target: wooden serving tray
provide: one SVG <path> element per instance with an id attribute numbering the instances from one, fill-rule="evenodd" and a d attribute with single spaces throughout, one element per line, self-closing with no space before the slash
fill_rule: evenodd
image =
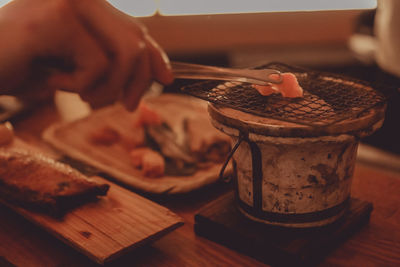
<path id="1" fill-rule="evenodd" d="M 95 145 L 88 140 L 88 136 L 93 129 L 97 129 L 104 125 L 110 125 L 121 131 L 131 131 L 132 115 L 120 105 L 111 106 L 95 111 L 87 117 L 71 122 L 64 122 L 50 126 L 43 134 L 43 139 L 66 155 L 72 158 L 83 162 L 109 175 L 116 180 L 131 188 L 155 194 L 169 194 L 186 193 L 217 181 L 222 164 L 211 164 L 207 169 L 201 169 L 192 175 L 188 176 L 172 176 L 168 175 L 157 178 L 151 178 L 143 176 L 140 170 L 134 168 L 131 163 L 128 150 L 120 144 L 108 146 Z M 207 111 L 206 102 L 194 98 L 189 96 L 173 94 L 165 94 L 160 96 L 146 101 L 148 105 L 155 109 L 159 108 L 159 112 L 165 120 L 169 120 L 168 124 L 177 124 L 181 122 L 185 116 L 208 116 Z M 229 165 L 225 173 L 228 175 L 233 171 Z"/>
<path id="2" fill-rule="evenodd" d="M 53 217 L 44 213 L 31 211 L 9 203 L 0 199 L 0 202 L 48 232 L 68 245 L 74 248 L 100 264 L 104 264 L 126 253 L 155 240 L 183 225 L 183 219 L 166 208 L 159 205 L 122 187 L 100 177 L 96 176 L 90 178 L 101 183 L 106 183 L 110 185 L 107 195 L 99 198 L 95 201 L 85 203 L 69 211 L 61 218 Z M 32 146 L 15 137 L 13 143 L 8 147 L 24 149 L 33 153 L 44 153 L 38 148 Z M 56 156 L 45 153 L 50 158 Z"/>
<path id="3" fill-rule="evenodd" d="M 68 245 L 76 249 L 98 263 L 104 264 L 132 250 L 157 239 L 177 228 L 183 224 L 183 220 L 177 215 L 165 208 L 117 185 L 98 177 L 92 178 L 111 185 L 107 195 L 94 202 L 87 203 L 69 212 L 61 219 L 56 218 L 40 213 L 33 212 L 4 202 L 3 203 L 30 221 L 36 224 L 50 233 Z"/>

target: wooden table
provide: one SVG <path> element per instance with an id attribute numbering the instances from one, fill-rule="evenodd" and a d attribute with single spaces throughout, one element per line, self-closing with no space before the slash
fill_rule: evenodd
<path id="1" fill-rule="evenodd" d="M 363 228 L 330 254 L 319 266 L 400 266 L 400 174 L 357 163 L 354 176 L 352 196 L 373 203 L 374 207 L 369 224 Z M 231 190 L 230 185 L 222 184 L 217 184 L 187 195 L 168 198 L 149 198 L 167 207 L 185 219 L 185 225 L 149 246 L 141 248 L 113 262 L 108 266 L 263 266 L 265 265 L 251 258 L 196 235 L 193 230 L 194 220 L 194 214 L 206 203 L 215 199 L 223 193 Z M 64 244 L 43 230 L 34 225 L 7 208 L 0 205 L 0 266 L 97 266 L 94 262 Z M 59 117 L 53 105 L 49 104 L 37 109 L 30 113 L 16 119 L 14 125 L 17 136 L 46 150 L 51 149 L 40 140 L 40 135 L 43 130 L 52 123 L 58 121 Z"/>

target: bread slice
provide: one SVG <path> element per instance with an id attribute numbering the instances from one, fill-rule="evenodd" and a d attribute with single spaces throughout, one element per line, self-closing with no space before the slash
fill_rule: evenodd
<path id="1" fill-rule="evenodd" d="M 47 212 L 53 215 L 63 215 L 67 211 L 72 208 L 82 204 L 87 201 L 93 200 L 100 196 L 106 195 L 109 188 L 108 184 L 101 184 L 91 180 L 83 174 L 67 165 L 56 161 L 43 155 L 30 152 L 20 149 L 0 149 L 0 197 L 3 201 L 39 211 Z"/>

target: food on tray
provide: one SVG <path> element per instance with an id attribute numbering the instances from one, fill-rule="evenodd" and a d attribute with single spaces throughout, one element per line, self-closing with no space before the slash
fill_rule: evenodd
<path id="1" fill-rule="evenodd" d="M 163 105 L 156 105 L 142 102 L 137 110 L 129 115 L 124 123 L 108 120 L 103 121 L 101 130 L 93 129 L 93 132 L 89 132 L 89 139 L 102 141 L 91 142 L 96 145 L 101 145 L 111 140 L 115 141 L 115 151 L 121 151 L 120 155 L 128 158 L 134 168 L 141 171 L 142 175 L 146 177 L 177 176 L 187 176 L 192 175 L 198 170 L 207 168 L 216 163 L 221 163 L 226 157 L 230 150 L 230 138 L 213 127 L 207 115 L 206 106 L 193 105 L 193 109 L 182 112 L 179 106 L 173 107 L 174 113 L 169 110 L 164 112 Z"/>
<path id="2" fill-rule="evenodd" d="M 128 149 L 132 149 L 138 147 L 145 146 L 146 140 L 146 135 L 145 131 L 143 127 L 135 126 L 133 126 L 130 132 L 126 133 L 121 133 L 122 138 L 121 142 L 125 148 L 126 147 Z"/>
<path id="3" fill-rule="evenodd" d="M 0 124 L 0 146 L 4 146 L 12 143 L 14 136 L 13 129 L 12 131 L 12 126 L 10 123 L 6 123 L 4 124 Z"/>
<path id="4" fill-rule="evenodd" d="M 137 147 L 145 145 L 145 133 L 143 127 L 136 126 L 132 128 L 132 131 L 128 133 L 125 131 L 109 126 L 103 126 L 91 132 L 88 137 L 89 141 L 90 142 L 96 145 L 111 146 L 120 143 L 124 145 L 127 149 L 131 149 Z"/>
<path id="5" fill-rule="evenodd" d="M 161 126 L 151 126 L 146 128 L 147 133 L 149 141 L 149 145 L 153 147 L 161 153 L 165 159 L 166 163 L 167 170 L 169 174 L 180 175 L 190 175 L 196 172 L 198 166 L 195 158 L 190 152 L 186 144 L 179 143 L 179 138 L 176 132 L 175 132 L 164 122 Z"/>
<path id="6" fill-rule="evenodd" d="M 144 126 L 161 125 L 162 123 L 162 119 L 158 113 L 150 108 L 150 107 L 142 102 L 141 102 L 138 108 L 138 112 L 139 116 L 136 122 L 136 126 L 142 127 Z"/>
<path id="7" fill-rule="evenodd" d="M 186 146 L 183 145 L 178 142 L 178 138 L 176 134 L 167 124 L 162 124 L 164 125 L 147 127 L 146 131 L 148 133 L 150 140 L 164 156 L 183 162 L 188 163 L 195 163 L 195 159 L 190 153 Z"/>
<path id="8" fill-rule="evenodd" d="M 199 117 L 189 118 L 185 120 L 185 128 L 187 135 L 189 148 L 192 153 L 198 161 L 206 162 L 204 161 L 222 162 L 226 157 L 230 150 L 230 139 L 227 135 L 215 130 L 209 120 Z M 200 128 L 203 131 L 199 131 Z"/>
<path id="9" fill-rule="evenodd" d="M 260 85 L 253 85 L 254 88 L 262 95 L 266 96 L 275 93 L 279 93 L 284 97 L 289 97 L 293 98 L 298 97 L 303 97 L 303 90 L 301 86 L 299 84 L 296 77 L 293 73 L 281 73 L 282 81 L 282 82 L 278 84 Z M 273 74 L 272 73 L 271 78 L 275 79 L 279 78 L 278 74 Z"/>
<path id="10" fill-rule="evenodd" d="M 120 139 L 121 138 L 119 133 L 114 129 L 108 126 L 105 126 L 92 132 L 90 136 L 90 141 L 95 144 L 102 145 L 111 145 L 117 143 Z"/>
<path id="11" fill-rule="evenodd" d="M 48 212 L 54 215 L 61 215 L 70 209 L 84 203 L 84 202 L 96 199 L 97 196 L 102 196 L 106 195 L 110 185 L 98 183 L 89 179 L 84 175 L 67 165 L 63 164 L 41 154 L 34 154 L 25 150 L 13 148 L 7 149 L 2 148 L 0 151 L 0 196 L 4 201 L 19 205 L 36 210 Z"/>
<path id="12" fill-rule="evenodd" d="M 141 169 L 144 176 L 151 177 L 159 177 L 164 175 L 165 169 L 165 161 L 162 155 L 156 151 L 146 147 L 142 147 L 134 149 L 130 152 L 131 160 L 132 164 L 137 168 Z"/>

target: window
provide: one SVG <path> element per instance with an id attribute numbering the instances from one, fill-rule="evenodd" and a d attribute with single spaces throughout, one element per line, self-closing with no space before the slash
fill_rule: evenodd
<path id="1" fill-rule="evenodd" d="M 376 0 L 323 0 L 304 0 L 300 1 L 286 0 L 249 0 L 243 1 L 221 0 L 133 0 L 107 0 L 112 4 L 119 9 L 131 15 L 140 17 L 147 16 L 151 16 L 158 12 L 163 15 L 199 15 L 203 14 L 244 13 L 273 12 L 280 11 L 304 11 L 327 10 L 367 9 L 376 7 Z M 11 1 L 12 0 L 0 0 L 0 7 Z"/>
<path id="2" fill-rule="evenodd" d="M 157 11 L 158 7 L 157 6 L 157 1 L 153 0 L 108 0 L 109 2 L 117 8 L 124 12 L 133 16 L 141 17 L 150 16 L 154 15 Z"/>
<path id="3" fill-rule="evenodd" d="M 1 7 L 8 3 L 9 2 L 11 1 L 9 0 L 0 0 L 0 7 Z"/>
<path id="4" fill-rule="evenodd" d="M 159 12 L 163 15 L 198 15 L 202 14 L 245 13 L 273 12 L 282 11 L 306 11 L 329 10 L 367 9 L 376 7 L 376 0 L 354 0 L 350 1 L 346 0 L 304 0 L 300 1 L 286 0 L 250 0 L 242 1 L 220 0 L 204 0 L 200 1 L 196 0 L 159 0 Z"/>

